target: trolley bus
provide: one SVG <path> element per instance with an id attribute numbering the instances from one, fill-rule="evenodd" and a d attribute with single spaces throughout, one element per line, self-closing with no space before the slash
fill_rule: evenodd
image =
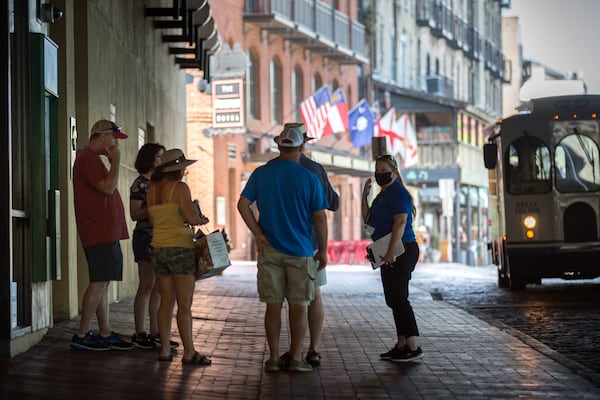
<path id="1" fill-rule="evenodd" d="M 600 95 L 577 95 L 531 99 L 526 110 L 499 121 L 494 127 L 484 146 L 484 163 L 489 172 L 490 247 L 493 262 L 498 268 L 498 285 L 503 288 L 522 289 L 529 283 L 541 283 L 541 278 L 586 279 L 600 276 L 600 159 L 599 155 L 600 135 Z"/>

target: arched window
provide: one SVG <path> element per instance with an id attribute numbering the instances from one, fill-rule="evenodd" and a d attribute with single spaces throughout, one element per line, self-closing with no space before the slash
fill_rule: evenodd
<path id="1" fill-rule="evenodd" d="M 362 65 L 357 66 L 358 84 L 358 98 L 360 99 L 365 98 L 365 93 L 366 81 L 364 71 L 364 69 Z M 347 99 L 351 99 L 350 94 Z"/>
<path id="2" fill-rule="evenodd" d="M 246 111 L 248 119 L 260 119 L 260 103 L 259 78 L 258 60 L 255 54 L 252 50 L 249 50 L 247 56 L 246 79 Z"/>
<path id="3" fill-rule="evenodd" d="M 281 65 L 277 59 L 273 59 L 270 64 L 270 78 L 271 96 L 270 100 L 271 104 L 271 120 L 274 124 L 278 124 L 282 123 L 282 78 Z"/>
<path id="4" fill-rule="evenodd" d="M 313 77 L 312 84 L 312 93 L 316 92 L 315 91 L 323 86 L 323 82 L 321 77 L 319 74 L 315 74 Z"/>
<path id="5" fill-rule="evenodd" d="M 298 65 L 293 69 L 292 74 L 292 114 L 294 121 L 300 121 L 301 119 L 299 111 L 300 104 L 303 100 L 304 96 L 302 88 L 303 88 L 303 84 L 302 71 Z"/>

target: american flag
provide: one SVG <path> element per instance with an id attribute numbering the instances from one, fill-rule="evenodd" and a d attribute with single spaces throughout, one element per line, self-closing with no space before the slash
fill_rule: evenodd
<path id="1" fill-rule="evenodd" d="M 319 89 L 310 97 L 303 101 L 300 105 L 300 114 L 304 122 L 308 137 L 319 139 L 322 137 L 324 129 L 328 121 L 329 110 L 331 106 L 330 95 L 328 86 L 324 85 Z"/>

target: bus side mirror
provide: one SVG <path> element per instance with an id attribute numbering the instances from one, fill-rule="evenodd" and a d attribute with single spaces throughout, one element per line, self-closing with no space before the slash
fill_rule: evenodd
<path id="1" fill-rule="evenodd" d="M 497 162 L 497 143 L 486 143 L 483 147 L 484 164 L 486 169 L 495 169 Z"/>

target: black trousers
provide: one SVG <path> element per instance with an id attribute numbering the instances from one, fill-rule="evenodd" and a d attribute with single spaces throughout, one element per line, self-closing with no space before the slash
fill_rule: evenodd
<path id="1" fill-rule="evenodd" d="M 395 259 L 397 260 L 391 265 L 382 265 L 380 269 L 383 287 L 386 303 L 392 310 L 397 333 L 398 336 L 403 336 L 407 337 L 419 335 L 417 324 L 412 307 L 408 299 L 409 291 L 409 282 L 419 257 L 419 248 L 415 241 L 410 243 L 404 243 L 405 252 Z"/>

